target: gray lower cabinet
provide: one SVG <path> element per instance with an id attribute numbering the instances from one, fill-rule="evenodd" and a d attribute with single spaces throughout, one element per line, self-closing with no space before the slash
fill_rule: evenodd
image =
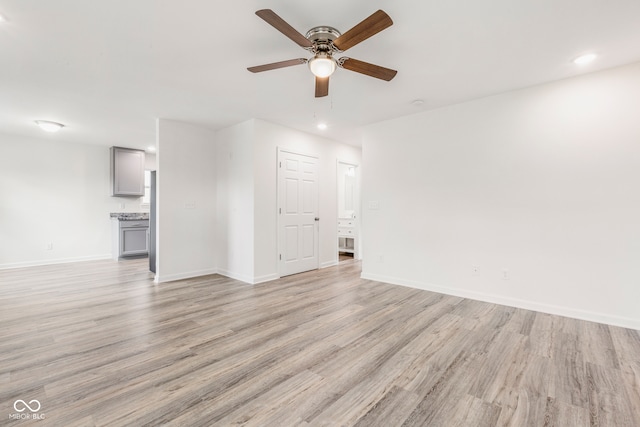
<path id="1" fill-rule="evenodd" d="M 114 259 L 126 257 L 144 256 L 148 255 L 148 236 L 149 220 L 143 220 L 129 221 L 123 220 L 113 220 L 114 224 L 113 229 L 113 237 L 114 241 L 112 253 Z"/>

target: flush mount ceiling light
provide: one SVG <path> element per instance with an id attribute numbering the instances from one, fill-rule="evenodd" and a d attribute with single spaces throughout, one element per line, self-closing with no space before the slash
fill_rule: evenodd
<path id="1" fill-rule="evenodd" d="M 327 127 L 328 127 L 326 123 L 319 123 L 317 126 L 318 129 L 323 130 L 327 129 Z"/>
<path id="2" fill-rule="evenodd" d="M 588 53 L 590 54 L 585 54 L 578 57 L 573 60 L 574 64 L 581 65 L 585 65 L 590 63 L 596 59 L 597 55 L 593 53 Z"/>
<path id="3" fill-rule="evenodd" d="M 63 124 L 55 122 L 42 120 L 36 120 L 35 123 L 43 130 L 49 132 L 56 132 L 62 129 L 64 126 Z"/>

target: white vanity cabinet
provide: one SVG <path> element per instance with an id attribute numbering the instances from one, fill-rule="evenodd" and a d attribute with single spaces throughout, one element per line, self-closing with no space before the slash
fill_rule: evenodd
<path id="1" fill-rule="evenodd" d="M 345 253 L 350 253 L 354 254 L 354 258 L 358 259 L 357 258 L 356 253 L 356 242 L 357 236 L 356 223 L 353 218 L 338 218 L 338 251 Z"/>

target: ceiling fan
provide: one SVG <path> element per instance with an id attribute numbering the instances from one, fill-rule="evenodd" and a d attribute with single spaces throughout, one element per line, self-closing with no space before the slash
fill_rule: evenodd
<path id="1" fill-rule="evenodd" d="M 343 52 L 394 24 L 391 18 L 382 10 L 377 11 L 342 35 L 336 28 L 325 26 L 320 26 L 310 29 L 305 37 L 270 9 L 263 9 L 256 12 L 258 16 L 303 48 L 312 53 L 313 57 L 309 59 L 301 58 L 272 63 L 248 68 L 249 71 L 255 73 L 307 63 L 311 71 L 315 76 L 315 97 L 323 97 L 328 95 L 329 78 L 338 67 L 356 72 L 387 81 L 393 80 L 398 71 L 348 57 L 334 58 L 334 55 Z"/>

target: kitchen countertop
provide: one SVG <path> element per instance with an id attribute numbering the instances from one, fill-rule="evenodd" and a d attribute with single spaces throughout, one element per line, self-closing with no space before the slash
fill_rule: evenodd
<path id="1" fill-rule="evenodd" d="M 122 221 L 127 221 L 148 220 L 149 218 L 149 213 L 115 213 L 111 212 L 110 215 L 111 219 L 116 219 Z"/>

